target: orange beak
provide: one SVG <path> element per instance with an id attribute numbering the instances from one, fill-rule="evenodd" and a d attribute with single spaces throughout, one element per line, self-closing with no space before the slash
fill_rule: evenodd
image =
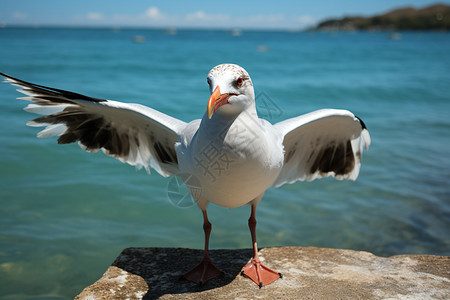
<path id="1" fill-rule="evenodd" d="M 228 98 L 233 95 L 227 94 L 222 94 L 221 95 L 219 86 L 217 86 L 214 91 L 211 95 L 208 101 L 207 108 L 207 115 L 210 120 L 212 116 L 218 109 L 220 107 L 223 105 L 228 103 Z"/>

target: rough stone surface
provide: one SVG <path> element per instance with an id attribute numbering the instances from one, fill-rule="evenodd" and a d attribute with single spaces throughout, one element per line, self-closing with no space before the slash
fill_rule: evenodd
<path id="1" fill-rule="evenodd" d="M 205 285 L 200 286 L 182 279 L 182 275 L 201 260 L 204 251 L 178 248 L 129 248 L 124 250 L 98 281 L 83 290 L 75 299 L 261 299 L 450 299 L 450 256 L 414 255 L 403 255 L 388 257 L 379 257 L 367 252 L 306 247 L 263 248 L 259 253 L 267 266 L 283 274 L 283 278 L 260 289 L 250 280 L 240 275 L 241 268 L 250 260 L 252 253 L 251 249 L 229 250 L 210 250 L 211 258 L 214 264 L 224 272 L 223 276 L 210 280 Z"/>

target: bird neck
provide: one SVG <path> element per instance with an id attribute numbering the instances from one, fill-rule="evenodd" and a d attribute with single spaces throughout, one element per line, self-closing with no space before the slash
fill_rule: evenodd
<path id="1" fill-rule="evenodd" d="M 217 133 L 217 131 L 221 131 L 225 130 L 231 126 L 237 119 L 252 119 L 257 120 L 258 118 L 256 107 L 254 103 L 253 103 L 247 107 L 242 111 L 238 113 L 234 114 L 229 114 L 218 111 L 213 115 L 211 119 L 209 119 L 206 113 L 204 115 L 202 119 L 200 127 L 205 129 L 208 133 Z"/>

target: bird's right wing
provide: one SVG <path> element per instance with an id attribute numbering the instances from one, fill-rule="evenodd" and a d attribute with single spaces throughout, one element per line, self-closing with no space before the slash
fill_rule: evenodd
<path id="1" fill-rule="evenodd" d="M 0 73 L 2 76 L 6 77 L 5 82 L 21 87 L 18 91 L 28 96 L 21 99 L 33 102 L 25 108 L 26 111 L 42 115 L 26 124 L 35 127 L 45 126 L 46 128 L 38 133 L 38 137 L 43 138 L 58 136 L 58 144 L 72 143 L 78 141 L 81 148 L 89 152 L 94 152 L 100 149 L 105 153 L 138 168 L 144 167 L 150 173 L 150 167 L 165 177 L 177 174 L 178 170 L 178 164 L 175 146 L 179 135 L 185 127 L 186 123 L 145 106 L 141 105 L 94 98 L 71 92 L 34 84 Z"/>

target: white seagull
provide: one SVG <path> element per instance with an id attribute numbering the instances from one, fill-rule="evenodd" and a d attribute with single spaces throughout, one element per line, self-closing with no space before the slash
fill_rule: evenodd
<path id="1" fill-rule="evenodd" d="M 82 149 L 91 152 L 100 150 L 109 155 L 138 168 L 144 167 L 148 173 L 151 167 L 164 177 L 172 175 L 181 176 L 203 214 L 205 241 L 204 257 L 200 264 L 183 275 L 188 280 L 201 284 L 223 273 L 211 263 L 208 251 L 211 224 L 208 219 L 206 209 L 209 202 L 225 207 L 234 208 L 247 204 L 251 205 L 251 215 L 248 221 L 253 245 L 253 258 L 242 270 L 241 274 L 249 278 L 261 287 L 280 278 L 281 274 L 263 265 L 258 256 L 255 229 L 256 225 L 255 210 L 267 189 L 271 186 L 279 187 L 284 184 L 332 176 L 338 179 L 356 179 L 359 173 L 363 149 L 369 149 L 370 136 L 363 122 L 348 110 L 323 109 L 283 121 L 273 125 L 257 116 L 253 85 L 249 75 L 242 67 L 232 64 L 222 64 L 215 67 L 208 73 L 207 80 L 211 94 L 203 118 L 187 123 L 142 105 L 94 98 L 71 92 L 26 82 L 2 73 L 6 82 L 21 87 L 19 91 L 27 96 L 18 99 L 32 101 L 24 110 L 41 115 L 26 125 L 46 127 L 36 135 L 40 138 L 58 136 L 58 144 L 78 142 Z"/>

